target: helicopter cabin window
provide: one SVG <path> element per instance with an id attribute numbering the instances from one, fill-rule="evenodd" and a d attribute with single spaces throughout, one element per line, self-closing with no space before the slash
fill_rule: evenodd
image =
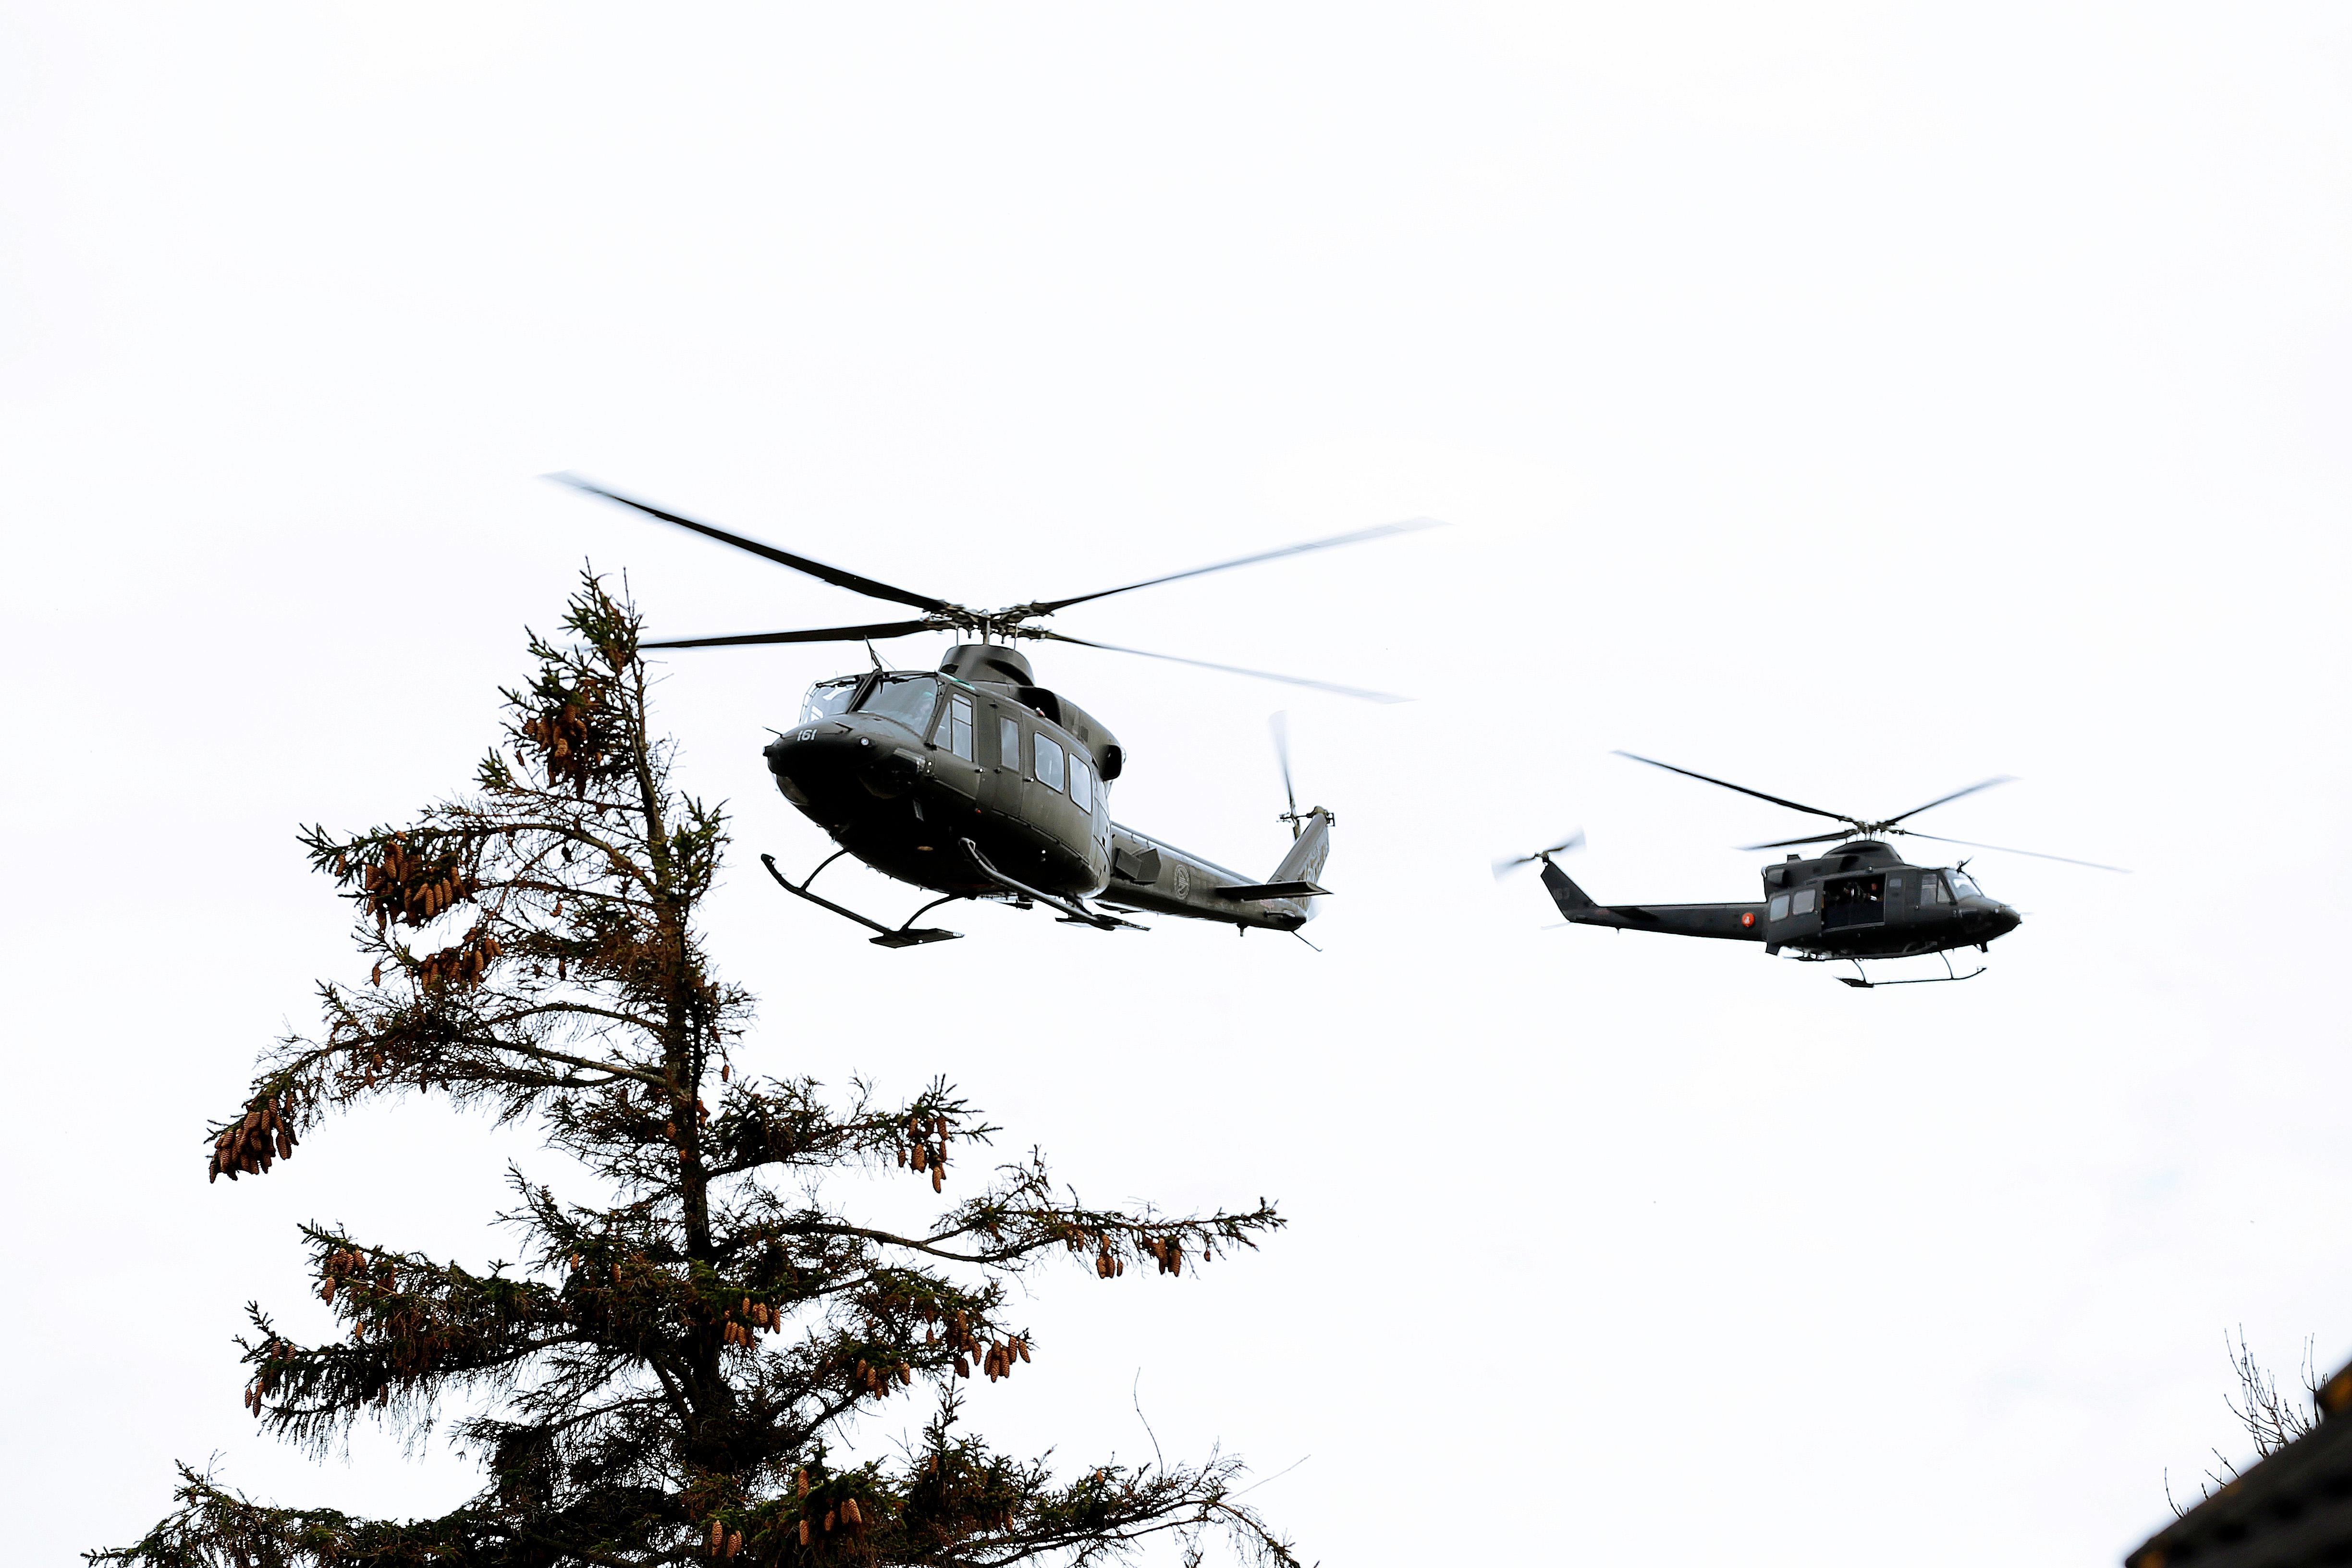
<path id="1" fill-rule="evenodd" d="M 1812 912 L 1816 906 L 1817 889 L 1810 887 L 1797 890 L 1791 897 L 1790 914 L 1801 915 Z"/>
<path id="2" fill-rule="evenodd" d="M 1951 902 L 1950 894 L 1944 885 L 1941 873 L 1929 871 L 1921 874 L 1919 891 L 1919 902 L 1923 907 Z"/>
<path id="3" fill-rule="evenodd" d="M 1069 794 L 1073 801 L 1085 809 L 1090 808 L 1092 794 L 1091 770 L 1089 764 L 1080 753 L 1074 752 L 1069 755 Z"/>
<path id="4" fill-rule="evenodd" d="M 1034 777 L 1039 783 L 1058 791 L 1064 787 L 1064 752 L 1058 744 L 1042 733 L 1034 734 Z"/>
<path id="5" fill-rule="evenodd" d="M 1771 921 L 1777 921 L 1786 918 L 1789 914 L 1790 903 L 1790 895 L 1782 894 L 1771 898 L 1769 904 L 1768 920 Z"/>
<path id="6" fill-rule="evenodd" d="M 939 689 L 935 679 L 928 674 L 909 676 L 885 676 L 861 706 L 860 712 L 886 718 L 902 724 L 918 735 L 928 733 Z"/>
<path id="7" fill-rule="evenodd" d="M 968 699 L 951 694 L 941 713 L 933 744 L 966 761 L 973 760 L 972 706 Z"/>
<path id="8" fill-rule="evenodd" d="M 999 724 L 999 766 L 1019 773 L 1022 763 L 1021 730 L 1017 720 L 1011 717 L 1001 717 Z"/>
<path id="9" fill-rule="evenodd" d="M 805 695 L 801 718 L 803 724 L 838 714 L 846 709 L 855 692 L 860 677 L 846 677 L 816 683 L 810 688 Z"/>

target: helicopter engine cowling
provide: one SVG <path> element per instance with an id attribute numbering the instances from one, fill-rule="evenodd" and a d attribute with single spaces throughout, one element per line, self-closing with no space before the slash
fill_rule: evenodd
<path id="1" fill-rule="evenodd" d="M 939 667 L 940 672 L 973 684 L 1003 684 L 1024 687 L 1034 685 L 1036 678 L 1026 657 L 1004 644 L 960 644 L 950 647 Z"/>

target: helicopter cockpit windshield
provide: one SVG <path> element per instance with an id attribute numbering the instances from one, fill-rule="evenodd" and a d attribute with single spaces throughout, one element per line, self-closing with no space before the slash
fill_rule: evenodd
<path id="1" fill-rule="evenodd" d="M 835 715 L 846 710 L 856 691 L 860 678 L 852 676 L 821 681 L 812 686 L 805 695 L 801 718 L 803 724 Z"/>
<path id="2" fill-rule="evenodd" d="M 936 703 L 938 689 L 937 679 L 929 674 L 908 675 L 883 675 L 856 710 L 898 721 L 919 736 L 927 733 Z"/>
<path id="3" fill-rule="evenodd" d="M 1982 896 L 1979 888 L 1966 873 L 1957 868 L 1945 872 L 1956 897 L 1962 898 Z"/>

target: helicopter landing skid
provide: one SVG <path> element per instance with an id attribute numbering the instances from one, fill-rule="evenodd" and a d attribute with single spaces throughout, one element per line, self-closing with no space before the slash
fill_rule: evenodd
<path id="1" fill-rule="evenodd" d="M 1019 898 L 1036 901 L 1060 912 L 1060 923 L 1079 923 L 1108 931 L 1119 929 L 1144 930 L 1150 929 L 1111 915 L 1090 911 L 1074 902 L 1041 891 L 1012 878 L 996 868 L 978 848 L 969 837 L 960 842 L 983 875 Z"/>
<path id="2" fill-rule="evenodd" d="M 845 850 L 827 858 L 802 884 L 794 885 L 779 870 L 772 856 L 762 853 L 760 858 L 775 880 L 788 892 L 880 933 L 869 939 L 873 943 L 893 949 L 957 939 L 963 933 L 935 928 L 915 928 L 912 921 L 931 910 L 961 895 L 950 895 L 923 906 L 899 928 L 890 928 L 808 890 L 810 882 Z"/>
<path id="3" fill-rule="evenodd" d="M 1944 977 L 1927 977 L 1916 979 L 1873 982 L 1868 979 L 1859 959 L 1846 960 L 1854 963 L 1860 977 L 1834 976 L 1843 984 L 1853 988 L 1878 988 L 1902 984 L 1950 983 L 1976 978 L 1986 972 L 1986 966 L 1980 965 L 1965 976 L 1953 973 L 1948 952 L 1940 955 L 1947 965 L 1948 974 Z"/>

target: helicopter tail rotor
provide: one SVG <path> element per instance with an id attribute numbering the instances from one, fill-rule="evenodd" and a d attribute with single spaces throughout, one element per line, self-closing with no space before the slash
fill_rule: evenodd
<path id="1" fill-rule="evenodd" d="M 1497 880 L 1524 866 L 1540 861 L 1548 863 L 1551 856 L 1571 852 L 1582 847 L 1585 841 L 1585 834 L 1580 829 L 1559 843 L 1530 854 L 1495 860 L 1492 864 L 1492 871 Z"/>
<path id="2" fill-rule="evenodd" d="M 1286 796 L 1286 810 L 1278 818 L 1290 826 L 1295 841 L 1299 835 L 1301 816 L 1297 810 L 1287 742 L 1286 710 L 1278 710 L 1270 716 L 1269 725 Z"/>

